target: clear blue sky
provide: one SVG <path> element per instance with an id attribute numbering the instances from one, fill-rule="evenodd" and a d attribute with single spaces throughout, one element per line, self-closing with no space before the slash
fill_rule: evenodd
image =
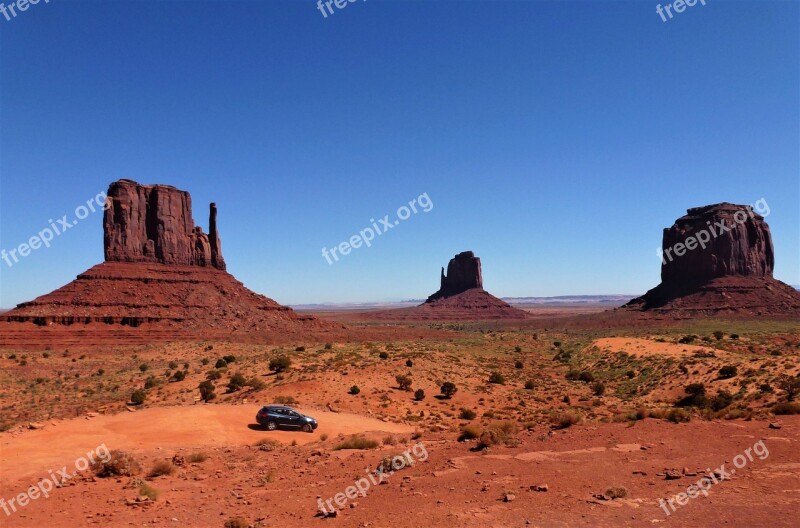
<path id="1" fill-rule="evenodd" d="M 471 248 L 482 258 L 486 289 L 501 296 L 619 293 L 640 293 L 658 284 L 660 232 L 690 207 L 725 201 L 749 204 L 765 197 L 776 250 L 776 277 L 788 283 L 800 284 L 800 55 L 798 1 L 706 1 L 664 23 L 655 11 L 656 1 L 358 1 L 324 19 L 313 0 L 201 1 L 43 0 L 9 22 L 0 17 L 1 105 L 0 247 L 9 251 L 120 178 L 173 185 L 192 192 L 196 222 L 207 230 L 207 203 L 217 201 L 224 253 L 231 272 L 252 289 L 286 303 L 423 298 L 438 288 L 439 270 L 457 252 Z M 10 268 L 0 260 L 0 306 L 9 307 L 61 286 L 103 259 L 101 214 L 95 214 Z M 435 205 L 329 266 L 320 249 L 333 247 L 424 192 Z"/>

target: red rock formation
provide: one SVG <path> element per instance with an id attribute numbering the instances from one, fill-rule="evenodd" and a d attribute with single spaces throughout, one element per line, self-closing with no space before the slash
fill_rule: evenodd
<path id="1" fill-rule="evenodd" d="M 453 296 L 473 288 L 483 288 L 482 274 L 480 258 L 474 256 L 473 251 L 466 251 L 456 255 L 456 256 L 448 262 L 447 275 L 442 267 L 440 282 L 440 289 L 428 298 L 427 303 L 440 298 Z"/>
<path id="2" fill-rule="evenodd" d="M 527 319 L 527 313 L 512 306 L 487 292 L 483 288 L 481 261 L 472 251 L 466 251 L 456 255 L 448 264 L 446 276 L 442 268 L 439 290 L 428 298 L 424 304 L 411 308 L 404 308 L 363 314 L 363 319 L 392 320 L 482 320 L 505 319 Z"/>
<path id="3" fill-rule="evenodd" d="M 335 325 L 302 315 L 268 298 L 251 291 L 225 271 L 217 225 L 216 205 L 210 204 L 209 236 L 193 223 L 191 211 L 191 199 L 188 193 L 167 185 L 141 185 L 129 180 L 122 180 L 111 184 L 108 194 L 110 205 L 106 210 L 103 224 L 106 261 L 79 275 L 75 281 L 1 315 L 0 343 L 34 342 L 40 337 L 29 331 L 17 331 L 19 326 L 44 329 L 56 326 L 74 328 L 76 335 L 87 336 L 103 341 L 105 335 L 122 336 L 127 340 L 150 342 L 160 336 L 172 339 L 197 339 L 198 335 L 221 334 L 231 338 L 232 332 L 250 335 L 313 335 L 313 331 L 330 331 Z M 131 331 L 145 324 L 149 328 L 140 334 Z M 71 339 L 63 332 L 57 332 L 61 341 Z"/>
<path id="4" fill-rule="evenodd" d="M 662 245 L 663 256 L 661 274 L 662 282 L 643 296 L 633 300 L 625 306 L 632 309 L 712 313 L 748 311 L 754 313 L 785 313 L 800 309 L 800 294 L 789 286 L 773 278 L 774 254 L 769 227 L 762 216 L 754 212 L 749 206 L 722 203 L 687 210 L 688 214 L 676 220 L 673 226 L 664 230 Z"/>
<path id="5" fill-rule="evenodd" d="M 167 185 L 142 185 L 130 180 L 121 180 L 111 184 L 107 194 L 109 205 L 104 214 L 104 244 L 106 261 L 137 262 L 146 262 L 181 265 L 210 266 L 224 270 L 225 266 L 216 225 L 216 205 L 211 203 L 210 220 L 210 236 L 194 225 L 190 194 Z"/>

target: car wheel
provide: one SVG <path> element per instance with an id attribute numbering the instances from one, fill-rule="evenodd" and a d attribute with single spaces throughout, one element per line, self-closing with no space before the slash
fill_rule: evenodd
<path id="1" fill-rule="evenodd" d="M 302 429 L 304 432 L 311 433 L 313 430 L 311 425 L 310 424 L 307 424 L 303 425 Z"/>
<path id="2" fill-rule="evenodd" d="M 273 421 L 269 421 L 267 424 L 267 429 L 271 431 L 276 430 L 277 428 L 277 423 Z"/>

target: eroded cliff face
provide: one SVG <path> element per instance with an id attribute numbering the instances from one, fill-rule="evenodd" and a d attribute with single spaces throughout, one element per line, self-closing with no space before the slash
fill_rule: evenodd
<path id="1" fill-rule="evenodd" d="M 641 297 L 632 300 L 626 305 L 627 309 L 662 312 L 690 316 L 701 314 L 723 314 L 782 315 L 800 313 L 800 293 L 789 286 L 773 278 L 774 254 L 770 229 L 763 217 L 752 210 L 750 206 L 722 203 L 690 209 L 663 232 L 662 251 L 661 283 Z"/>
<path id="2" fill-rule="evenodd" d="M 104 240 L 105 260 L 111 262 L 148 262 L 177 265 L 207 266 L 225 270 L 225 263 L 221 251 L 221 244 L 216 222 L 217 211 L 215 203 L 210 205 L 209 236 L 194 224 L 190 193 L 165 185 L 142 185 L 130 180 L 121 180 L 111 184 L 107 194 L 108 205 L 104 215 Z"/>
<path id="3" fill-rule="evenodd" d="M 441 272 L 440 289 L 428 298 L 428 302 L 441 298 L 453 296 L 475 288 L 483 289 L 481 265 L 480 258 L 476 257 L 472 251 L 466 251 L 456 255 L 454 258 L 449 261 L 446 275 L 443 267 Z"/>
<path id="4" fill-rule="evenodd" d="M 666 285 L 691 283 L 701 284 L 715 278 L 733 276 L 771 277 L 774 265 L 774 254 L 769 227 L 762 216 L 754 212 L 749 206 L 722 203 L 688 210 L 686 215 L 676 220 L 673 226 L 664 230 L 662 248 L 664 255 L 661 273 L 662 282 Z"/>

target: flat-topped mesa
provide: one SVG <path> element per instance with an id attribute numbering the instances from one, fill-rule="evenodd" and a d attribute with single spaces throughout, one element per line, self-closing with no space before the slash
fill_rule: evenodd
<path id="1" fill-rule="evenodd" d="M 800 312 L 800 294 L 793 288 L 773 278 L 774 254 L 770 229 L 762 216 L 753 211 L 750 206 L 722 203 L 691 209 L 663 232 L 662 252 L 661 283 L 642 296 L 630 301 L 624 309 L 640 311 L 654 311 L 660 314 L 671 314 L 677 317 L 690 317 L 700 314 L 797 316 Z M 756 209 L 767 211 L 766 204 L 759 201 Z"/>
<path id="2" fill-rule="evenodd" d="M 191 197 L 188 192 L 166 185 L 142 185 L 130 180 L 120 180 L 111 184 L 107 193 L 109 204 L 103 217 L 105 261 L 132 262 L 149 262 L 173 265 L 188 265 L 210 267 L 225 270 L 225 263 L 221 251 L 221 244 L 216 223 L 217 208 L 215 204 L 210 204 L 209 235 L 205 234 L 200 227 L 195 226 L 192 214 Z"/>
<path id="3" fill-rule="evenodd" d="M 762 216 L 754 212 L 750 206 L 721 203 L 687 210 L 687 215 L 676 220 L 672 227 L 664 229 L 662 247 L 663 254 L 661 274 L 662 282 L 667 289 L 674 287 L 683 288 L 689 285 L 700 285 L 716 278 L 733 276 L 748 277 L 772 277 L 774 262 L 773 246 L 769 227 Z"/>
<path id="4" fill-rule="evenodd" d="M 454 258 L 449 261 L 446 275 L 443 267 L 441 273 L 440 290 L 430 296 L 426 302 L 430 302 L 440 298 L 453 296 L 464 292 L 471 289 L 483 289 L 481 265 L 480 258 L 476 257 L 472 251 L 466 251 L 456 255 Z"/>

